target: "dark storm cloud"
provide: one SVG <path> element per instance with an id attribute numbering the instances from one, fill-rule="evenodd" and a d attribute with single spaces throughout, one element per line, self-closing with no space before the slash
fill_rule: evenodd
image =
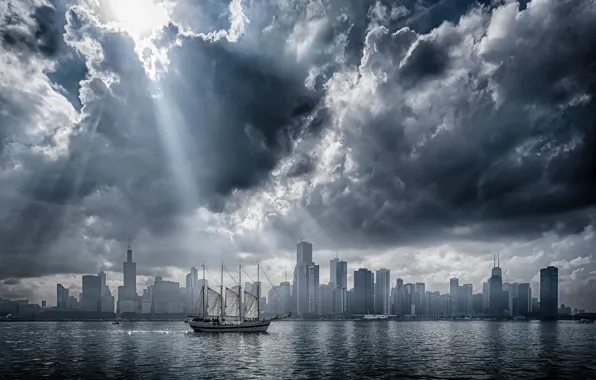
<path id="1" fill-rule="evenodd" d="M 460 35 L 457 26 L 444 25 L 430 35 L 422 36 L 409 48 L 410 34 L 401 32 L 388 39 L 387 31 L 370 30 L 361 70 L 360 84 L 370 86 L 369 81 L 387 74 L 388 78 L 375 88 L 377 98 L 363 97 L 351 107 L 380 102 L 384 111 L 372 117 L 364 117 L 359 110 L 342 119 L 342 145 L 350 151 L 339 150 L 337 155 L 342 174 L 339 180 L 315 186 L 307 201 L 307 210 L 325 233 L 316 237 L 329 246 L 340 244 L 346 247 L 416 242 L 431 244 L 449 237 L 482 239 L 531 238 L 552 230 L 562 234 L 577 233 L 595 221 L 588 214 L 596 204 L 595 126 L 596 122 L 593 68 L 596 50 L 590 42 L 596 37 L 593 11 L 587 14 L 585 2 L 544 2 L 523 12 L 518 22 L 516 4 L 501 8 L 493 15 L 488 37 L 479 36 L 474 44 L 480 52 L 478 57 L 461 59 L 471 52 L 469 36 Z M 497 68 L 489 77 L 478 68 L 478 59 Z M 466 23 L 477 22 L 480 31 L 489 20 L 475 21 L 472 15 Z M 356 168 L 345 169 L 346 158 L 355 161 Z M 408 103 L 407 98 L 419 100 L 424 105 Z M 291 235 L 291 241 L 299 236 L 300 228 Z M 331 96 L 342 99 L 343 93 L 337 92 Z M 491 26 L 498 36 L 491 39 Z M 549 23 L 541 24 L 548 13 Z M 462 69 L 467 75 L 458 78 Z M 399 82 L 409 85 L 400 89 Z M 424 84 L 416 81 L 426 77 Z"/>

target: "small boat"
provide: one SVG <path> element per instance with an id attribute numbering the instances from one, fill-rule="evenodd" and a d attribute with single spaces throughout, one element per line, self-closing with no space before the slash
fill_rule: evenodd
<path id="1" fill-rule="evenodd" d="M 362 317 L 362 320 L 387 320 L 389 316 L 385 315 L 377 315 L 367 314 Z"/>
<path id="2" fill-rule="evenodd" d="M 113 325 L 119 325 L 120 323 L 116 320 L 117 321 L 113 321 L 112 324 Z"/>
<path id="3" fill-rule="evenodd" d="M 581 318 L 583 319 L 581 319 L 577 321 L 578 323 L 587 324 L 593 324 L 594 322 L 594 320 L 592 320 Z"/>

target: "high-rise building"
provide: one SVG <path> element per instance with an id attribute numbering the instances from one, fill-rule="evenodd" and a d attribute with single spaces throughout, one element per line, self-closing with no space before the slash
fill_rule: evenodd
<path id="1" fill-rule="evenodd" d="M 294 274 L 293 295 L 296 307 L 295 310 L 299 315 L 309 313 L 310 307 L 309 300 L 310 302 L 309 281 L 309 267 L 314 264 L 312 260 L 312 244 L 304 241 L 297 244 L 297 259 Z M 318 284 L 315 292 L 316 294 L 318 291 Z"/>
<path id="2" fill-rule="evenodd" d="M 498 261 L 495 261 L 491 272 L 491 276 L 489 280 L 489 301 L 490 315 L 497 317 L 501 317 L 505 308 L 505 303 L 503 298 L 502 279 L 502 273 L 501 269 L 498 265 Z"/>
<path id="3" fill-rule="evenodd" d="M 192 267 L 190 271 L 186 276 L 186 309 L 191 312 L 196 309 L 196 307 L 200 292 L 198 285 L 198 271 L 196 267 Z"/>
<path id="4" fill-rule="evenodd" d="M 451 278 L 450 281 L 450 295 L 453 297 L 457 297 L 457 296 L 459 289 L 459 279 L 457 278 Z"/>
<path id="5" fill-rule="evenodd" d="M 337 264 L 337 280 L 336 287 L 343 289 L 347 289 L 347 262 L 345 261 L 339 261 Z"/>
<path id="6" fill-rule="evenodd" d="M 482 287 L 482 294 L 483 306 L 482 313 L 487 313 L 489 309 L 490 301 L 489 302 L 490 299 L 489 282 L 483 282 Z"/>
<path id="7" fill-rule="evenodd" d="M 558 268 L 553 266 L 549 266 L 540 270 L 540 314 L 543 319 L 557 319 L 558 289 Z"/>
<path id="8" fill-rule="evenodd" d="M 81 308 L 86 311 L 101 311 L 101 280 L 99 276 L 91 275 L 82 275 L 82 303 Z"/>
<path id="9" fill-rule="evenodd" d="M 58 309 L 68 309 L 69 307 L 69 290 L 61 285 L 62 284 L 57 284 L 57 291 L 56 295 L 57 299 L 57 303 L 56 304 Z"/>
<path id="10" fill-rule="evenodd" d="M 524 315 L 532 312 L 532 295 L 531 288 L 529 283 L 520 283 L 518 287 L 518 291 L 517 308 L 519 315 Z"/>
<path id="11" fill-rule="evenodd" d="M 332 287 L 336 287 L 338 282 L 337 278 L 338 272 L 337 274 L 339 260 L 337 257 L 331 260 L 330 261 L 330 283 L 329 283 Z"/>
<path id="12" fill-rule="evenodd" d="M 333 302 L 334 290 L 337 289 L 331 282 L 327 285 L 321 284 L 318 289 L 319 293 L 318 299 L 319 301 L 319 308 L 318 313 L 321 315 L 329 315 L 333 313 Z"/>
<path id="13" fill-rule="evenodd" d="M 319 313 L 319 265 L 315 265 L 314 263 L 308 267 L 308 313 Z"/>
<path id="14" fill-rule="evenodd" d="M 330 261 L 330 285 L 338 290 L 333 292 L 333 304 L 332 313 L 343 313 L 346 311 L 347 281 L 347 262 L 341 261 L 336 257 Z"/>
<path id="15" fill-rule="evenodd" d="M 460 287 L 458 297 L 460 301 L 460 312 L 470 316 L 473 312 L 473 284 L 465 284 Z"/>
<path id="16" fill-rule="evenodd" d="M 425 315 L 427 311 L 425 308 L 426 298 L 425 283 L 419 282 L 415 284 L 414 290 L 414 294 L 413 303 L 416 307 L 416 315 Z"/>
<path id="17" fill-rule="evenodd" d="M 354 289 L 353 312 L 355 314 L 370 314 L 374 312 L 374 275 L 369 269 L 361 268 L 354 272 Z"/>
<path id="18" fill-rule="evenodd" d="M 153 309 L 152 312 L 157 314 L 162 313 L 178 313 L 182 311 L 179 302 L 179 282 L 176 282 L 160 280 L 161 281 L 156 281 L 153 290 L 153 296 L 151 305 Z"/>
<path id="19" fill-rule="evenodd" d="M 101 297 L 104 297 L 107 293 L 108 290 L 107 285 L 107 277 L 105 272 L 101 271 L 98 274 L 99 278 L 100 277 Z"/>
<path id="20" fill-rule="evenodd" d="M 127 261 L 123 263 L 124 285 L 124 292 L 125 300 L 136 301 L 137 294 L 136 289 L 136 264 L 132 260 L 132 249 L 129 243 L 127 251 Z"/>
<path id="21" fill-rule="evenodd" d="M 393 289 L 393 314 L 398 315 L 404 315 L 408 314 L 405 309 L 405 292 L 403 284 L 403 279 L 399 278 L 396 281 L 396 285 Z"/>
<path id="22" fill-rule="evenodd" d="M 390 270 L 384 268 L 376 271 L 375 296 L 376 306 L 375 310 L 377 314 L 387 315 L 391 314 L 391 301 L 390 294 L 391 290 L 390 281 Z"/>
<path id="23" fill-rule="evenodd" d="M 291 287 L 289 282 L 282 282 L 281 284 L 270 289 L 268 293 L 268 297 L 270 306 L 270 311 L 279 315 L 286 314 L 290 311 L 290 301 L 291 293 L 290 291 Z"/>

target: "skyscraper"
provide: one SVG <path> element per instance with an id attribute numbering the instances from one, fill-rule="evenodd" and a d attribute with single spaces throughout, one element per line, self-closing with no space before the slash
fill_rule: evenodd
<path id="1" fill-rule="evenodd" d="M 336 287 L 344 289 L 347 289 L 347 262 L 345 261 L 339 261 L 337 265 L 337 282 Z"/>
<path id="2" fill-rule="evenodd" d="M 498 265 L 498 261 L 494 262 L 494 266 L 491 272 L 491 276 L 489 280 L 489 299 L 490 315 L 497 317 L 501 317 L 505 308 L 505 303 L 503 299 L 502 290 L 502 273 L 501 269 Z"/>
<path id="3" fill-rule="evenodd" d="M 458 299 L 461 300 L 460 312 L 464 313 L 464 314 L 468 315 L 472 314 L 473 288 L 473 284 L 463 284 L 459 290 Z"/>
<path id="4" fill-rule="evenodd" d="M 518 305 L 517 309 L 520 315 L 524 315 L 532 311 L 532 299 L 531 288 L 529 283 L 520 283 L 518 287 L 518 296 L 517 305 Z"/>
<path id="5" fill-rule="evenodd" d="M 132 260 L 132 249 L 130 243 L 127 250 L 127 261 L 123 263 L 124 285 L 124 292 L 125 300 L 129 300 L 134 301 L 137 295 L 136 290 L 136 264 Z"/>
<path id="6" fill-rule="evenodd" d="M 297 258 L 294 273 L 294 299 L 296 307 L 295 311 L 300 315 L 309 312 L 309 266 L 313 265 L 312 256 L 312 244 L 304 241 L 297 244 Z"/>
<path id="7" fill-rule="evenodd" d="M 338 280 L 337 280 L 339 259 L 337 257 L 331 260 L 330 261 L 330 284 L 332 287 L 336 287 L 337 285 Z"/>
<path id="8" fill-rule="evenodd" d="M 393 291 L 393 313 L 397 315 L 403 315 L 408 314 L 405 309 L 406 308 L 405 303 L 405 292 L 403 284 L 403 279 L 399 278 L 396 281 L 396 285 Z"/>
<path id="9" fill-rule="evenodd" d="M 56 304 L 58 309 L 68 309 L 69 307 L 69 290 L 61 285 L 62 284 L 57 284 L 57 291 L 56 296 L 57 300 Z"/>
<path id="10" fill-rule="evenodd" d="M 308 267 L 308 313 L 319 313 L 320 309 L 319 308 L 319 265 L 315 265 L 314 263 Z"/>
<path id="11" fill-rule="evenodd" d="M 382 314 L 387 315 L 391 314 L 390 283 L 390 270 L 384 268 L 377 270 L 376 275 L 375 293 L 376 307 L 376 314 Z"/>
<path id="12" fill-rule="evenodd" d="M 91 275 L 82 275 L 82 309 L 86 311 L 101 311 L 101 280 L 99 276 Z"/>
<path id="13" fill-rule="evenodd" d="M 543 319 L 557 319 L 558 297 L 558 268 L 553 266 L 549 266 L 540 270 L 540 314 Z"/>
<path id="14" fill-rule="evenodd" d="M 191 311 L 196 309 L 196 306 L 199 296 L 200 289 L 198 287 L 198 271 L 196 267 L 192 267 L 190 271 L 186 276 L 186 299 L 187 309 Z"/>
<path id="15" fill-rule="evenodd" d="M 457 296 L 459 289 L 459 279 L 457 278 L 451 278 L 450 281 L 450 295 L 453 297 L 457 297 Z"/>
<path id="16" fill-rule="evenodd" d="M 353 313 L 358 314 L 371 314 L 374 310 L 374 275 L 369 269 L 361 268 L 354 272 L 354 288 Z"/>

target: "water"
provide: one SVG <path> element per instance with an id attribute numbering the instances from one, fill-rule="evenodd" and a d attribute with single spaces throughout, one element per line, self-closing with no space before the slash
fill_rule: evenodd
<path id="1" fill-rule="evenodd" d="M 76 322 L 0 323 L 0 379 L 36 379 L 42 377 L 65 379 L 85 378 L 198 379 L 435 379 L 596 379 L 596 324 L 520 322 L 405 322 L 383 321 L 358 322 L 348 321 L 281 321 L 272 324 L 267 334 L 194 334 L 183 322 L 122 322 L 119 326 L 107 322 Z"/>

